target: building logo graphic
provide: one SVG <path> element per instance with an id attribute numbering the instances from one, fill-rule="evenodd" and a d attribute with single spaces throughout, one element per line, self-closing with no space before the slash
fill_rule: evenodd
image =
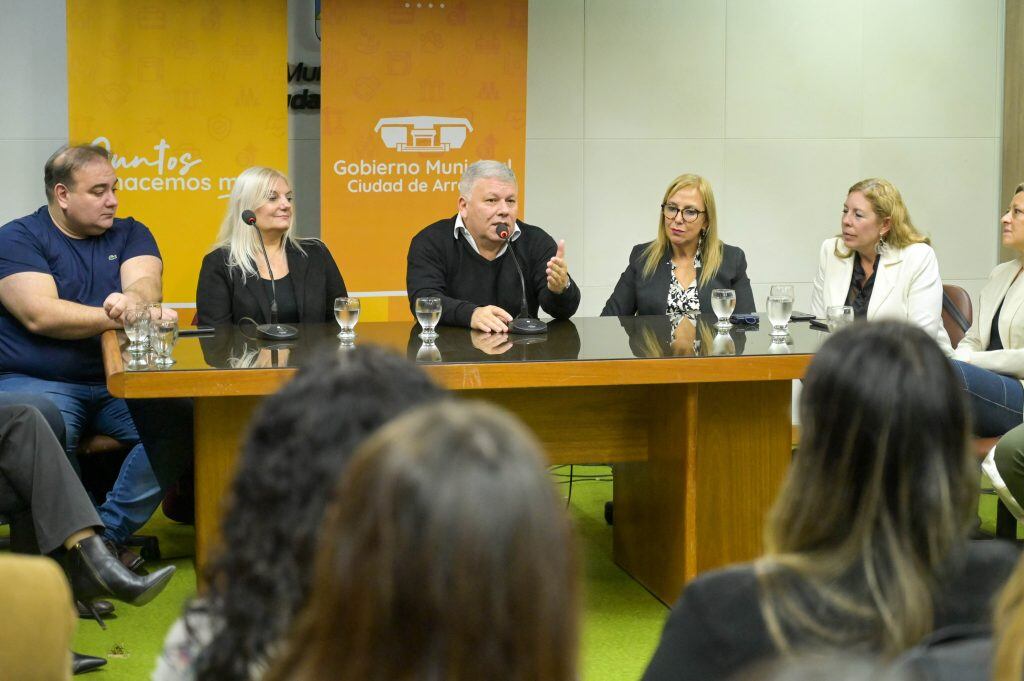
<path id="1" fill-rule="evenodd" d="M 385 145 L 400 152 L 441 153 L 462 147 L 469 132 L 474 131 L 469 119 L 463 118 L 425 116 L 408 116 L 410 117 L 380 118 L 375 127 Z"/>

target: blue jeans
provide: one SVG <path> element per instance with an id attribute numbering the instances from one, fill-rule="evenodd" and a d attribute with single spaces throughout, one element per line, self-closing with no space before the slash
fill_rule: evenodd
<path id="1" fill-rule="evenodd" d="M 66 450 L 72 457 L 86 425 L 127 445 L 133 445 L 122 465 L 113 488 L 98 509 L 100 517 L 106 528 L 104 535 L 116 543 L 124 543 L 131 534 L 143 526 L 162 501 L 163 494 L 124 400 L 112 397 L 103 384 L 96 385 L 51 381 L 13 373 L 0 374 L 0 391 L 44 394 L 61 411 L 66 427 Z"/>
<path id="2" fill-rule="evenodd" d="M 1018 379 L 1000 374 L 957 360 L 952 360 L 953 366 L 967 394 L 974 423 L 974 434 L 979 437 L 1000 437 L 1024 421 L 1024 387 Z"/>

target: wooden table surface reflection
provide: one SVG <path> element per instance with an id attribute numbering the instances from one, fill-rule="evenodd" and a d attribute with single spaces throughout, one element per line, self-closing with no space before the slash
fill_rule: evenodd
<path id="1" fill-rule="evenodd" d="M 706 317 L 674 327 L 668 318 L 661 317 L 587 318 L 552 323 L 546 336 L 500 339 L 458 328 L 441 328 L 436 343 L 424 345 L 409 322 L 364 323 L 357 327 L 356 345 L 378 344 L 410 357 L 440 384 L 469 398 L 489 400 L 514 412 L 538 434 L 552 463 L 614 463 L 614 556 L 617 563 L 664 602 L 672 603 L 686 581 L 705 570 L 759 555 L 763 518 L 781 483 L 790 457 L 790 380 L 801 377 L 825 334 L 795 323 L 786 342 L 773 342 L 765 329 L 738 327 L 719 333 Z M 171 369 L 127 370 L 123 333 L 107 331 L 101 340 L 110 393 L 125 398 L 195 397 L 197 565 L 204 563 L 217 536 L 223 501 L 236 462 L 239 443 L 253 409 L 311 359 L 345 352 L 332 325 L 301 325 L 298 339 L 283 343 L 256 339 L 248 328 L 220 327 L 211 337 L 179 339 Z"/>

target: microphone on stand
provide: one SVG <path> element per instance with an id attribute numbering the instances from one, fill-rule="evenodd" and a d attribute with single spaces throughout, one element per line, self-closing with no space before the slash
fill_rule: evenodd
<path id="1" fill-rule="evenodd" d="M 525 278 L 519 262 L 512 245 L 511 232 L 507 229 L 501 229 L 498 236 L 506 241 L 508 250 L 511 254 L 516 267 L 521 286 L 521 305 L 519 313 L 509 326 L 510 334 L 533 335 L 547 333 L 547 323 L 530 316 L 529 311 L 525 285 Z"/>
<path id="2" fill-rule="evenodd" d="M 268 255 L 261 235 L 257 234 L 257 239 L 261 247 L 265 260 L 270 278 L 272 291 L 272 297 L 270 311 L 271 323 L 257 325 L 256 330 L 261 337 L 273 340 L 285 340 L 297 337 L 298 331 L 294 326 L 278 324 L 278 311 L 275 280 L 271 267 Z M 256 216 L 252 210 L 244 210 L 241 215 L 242 221 L 256 230 Z"/>

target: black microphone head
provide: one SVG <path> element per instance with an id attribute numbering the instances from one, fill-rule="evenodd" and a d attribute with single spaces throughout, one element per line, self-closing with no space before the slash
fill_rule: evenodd
<path id="1" fill-rule="evenodd" d="M 506 229 L 502 229 L 498 234 L 499 238 L 503 239 L 507 239 L 509 236 L 509 231 Z"/>
<path id="2" fill-rule="evenodd" d="M 251 210 L 246 210 L 242 212 L 241 217 L 242 221 L 251 226 L 255 226 L 256 222 L 256 218 L 255 213 Z"/>

